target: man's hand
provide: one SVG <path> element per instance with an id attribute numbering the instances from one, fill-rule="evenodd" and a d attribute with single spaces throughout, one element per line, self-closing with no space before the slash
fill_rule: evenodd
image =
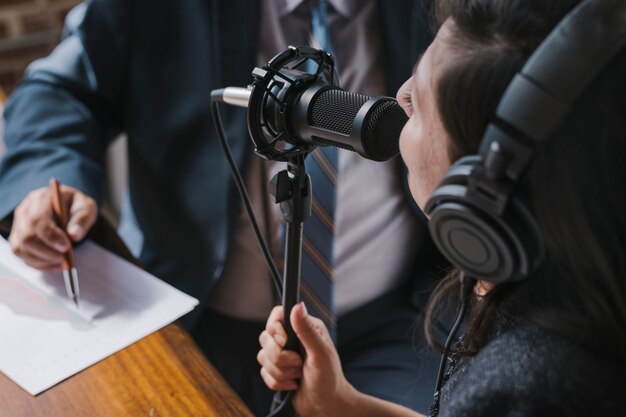
<path id="1" fill-rule="evenodd" d="M 51 205 L 51 193 L 49 188 L 40 188 L 29 193 L 19 206 L 15 210 L 9 241 L 12 251 L 29 265 L 43 271 L 59 271 L 62 267 L 63 254 L 69 249 L 71 243 L 70 239 L 75 242 L 83 239 L 97 218 L 98 206 L 92 198 L 72 187 L 61 185 L 61 193 L 69 210 L 67 227 L 65 231 L 58 227 L 54 220 Z"/>

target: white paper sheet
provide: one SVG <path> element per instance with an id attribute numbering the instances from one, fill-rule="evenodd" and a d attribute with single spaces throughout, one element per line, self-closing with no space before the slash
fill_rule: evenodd
<path id="1" fill-rule="evenodd" d="M 27 266 L 10 251 L 7 241 L 0 237 L 0 370 L 33 396 L 172 322 L 193 309 L 198 301 L 91 242 L 86 242 L 76 249 L 76 254 L 80 293 L 80 306 L 78 310 L 66 293 L 62 274 L 43 273 Z"/>

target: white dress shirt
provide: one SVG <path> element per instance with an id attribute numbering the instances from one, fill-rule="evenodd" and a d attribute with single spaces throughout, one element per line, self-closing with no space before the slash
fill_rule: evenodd
<path id="1" fill-rule="evenodd" d="M 353 152 L 340 150 L 339 155 L 334 247 L 335 273 L 334 299 L 336 315 L 340 316 L 374 299 L 397 286 L 406 278 L 418 246 L 413 240 L 417 220 L 409 208 L 402 190 L 398 159 L 380 163 L 365 159 Z M 329 0 L 328 16 L 331 40 L 340 72 L 341 86 L 346 90 L 372 96 L 381 95 L 384 91 L 384 78 L 381 67 L 382 49 L 374 0 Z M 269 273 L 243 209 L 238 215 L 238 225 L 232 239 L 224 273 L 211 297 L 210 304 L 212 308 L 224 314 L 242 319 L 265 320 L 273 304 L 279 303 L 273 295 Z M 264 0 L 262 17 L 259 62 L 263 65 L 274 55 L 285 50 L 287 45 L 303 45 L 310 19 L 306 5 L 307 0 Z M 270 163 L 253 155 L 248 168 L 246 183 L 264 234 L 277 254 L 281 252 L 278 244 L 282 218 L 278 206 L 271 203 L 267 193 L 267 185 L 273 173 L 286 168 L 280 163 Z"/>

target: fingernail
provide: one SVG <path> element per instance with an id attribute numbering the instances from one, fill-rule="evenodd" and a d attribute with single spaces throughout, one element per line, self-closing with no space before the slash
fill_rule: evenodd
<path id="1" fill-rule="evenodd" d="M 82 237 L 83 229 L 82 227 L 75 223 L 73 223 L 69 225 L 66 232 L 74 238 L 78 238 Z"/>
<path id="2" fill-rule="evenodd" d="M 67 243 L 61 240 L 54 240 L 52 243 L 55 250 L 60 251 L 58 252 L 63 252 L 67 251 L 68 247 L 67 248 Z"/>
<path id="3" fill-rule="evenodd" d="M 299 303 L 301 304 L 303 308 L 303 312 L 302 317 L 304 318 L 308 316 L 308 311 L 304 302 L 302 301 Z"/>

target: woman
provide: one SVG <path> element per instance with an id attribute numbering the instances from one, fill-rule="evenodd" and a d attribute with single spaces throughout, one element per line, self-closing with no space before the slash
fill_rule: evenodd
<path id="1" fill-rule="evenodd" d="M 626 259 L 623 255 L 626 239 L 626 53 L 623 49 L 600 73 L 575 104 L 556 134 L 540 146 L 517 192 L 533 212 L 546 248 L 543 260 L 525 281 L 495 285 L 479 280 L 474 289 L 470 318 L 447 372 L 441 393 L 440 416 L 553 416 L 626 415 Z M 452 162 L 464 155 L 475 154 L 486 126 L 508 83 L 560 19 L 578 4 L 579 0 L 438 0 L 437 14 L 440 27 L 435 39 L 416 67 L 415 73 L 398 92 L 398 99 L 410 118 L 400 137 L 401 154 L 408 168 L 411 193 L 422 208 Z M 304 357 L 282 348 L 286 340 L 280 307 L 273 311 L 260 338 L 262 348 L 258 356 L 262 376 L 269 387 L 276 390 L 296 390 L 293 403 L 300 416 L 417 416 L 415 412 L 354 390 L 343 377 L 339 360 L 324 326 L 300 304 L 293 309 L 290 319 L 304 349 Z M 458 293 L 458 274 L 453 273 L 436 289 L 427 315 L 432 318 L 448 294 Z"/>

